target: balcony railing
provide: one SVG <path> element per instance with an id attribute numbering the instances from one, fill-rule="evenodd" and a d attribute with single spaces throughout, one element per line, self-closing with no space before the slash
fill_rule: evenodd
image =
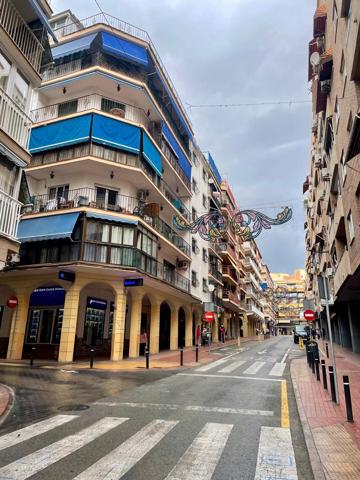
<path id="1" fill-rule="evenodd" d="M 220 282 L 222 282 L 222 274 L 220 270 L 219 272 L 217 265 L 211 264 L 210 262 L 209 267 L 209 272 L 207 273 Z"/>
<path id="2" fill-rule="evenodd" d="M 225 242 L 221 242 L 217 244 L 216 245 L 216 252 L 218 253 L 222 253 L 226 252 L 227 253 L 231 256 L 235 263 L 237 262 L 236 254 L 235 250 L 231 247 L 229 243 Z"/>
<path id="3" fill-rule="evenodd" d="M 237 284 L 238 282 L 238 278 L 236 272 L 236 270 L 228 265 L 222 265 L 222 271 L 223 275 L 225 275 L 230 276 Z"/>
<path id="4" fill-rule="evenodd" d="M 264 319 L 264 315 L 262 311 L 255 306 L 253 305 L 247 305 L 247 312 L 249 315 L 253 314 L 261 318 L 262 319 Z"/>
<path id="5" fill-rule="evenodd" d="M 26 148 L 30 124 L 31 126 L 31 120 L 21 108 L 0 88 L 0 127 L 3 131 L 23 148 Z"/>
<path id="6" fill-rule="evenodd" d="M 119 164 L 140 168 L 153 183 L 186 220 L 190 220 L 190 213 L 176 193 L 174 193 L 170 187 L 162 178 L 158 177 L 150 167 L 144 162 L 140 160 L 138 156 L 91 143 L 81 145 L 35 155 L 31 158 L 30 167 L 34 167 L 56 163 L 90 156 L 99 158 Z"/>
<path id="7" fill-rule="evenodd" d="M 231 290 L 227 289 L 223 289 L 223 301 L 229 301 L 234 303 L 239 306 L 240 306 L 240 302 L 239 298 L 238 293 L 232 292 Z"/>
<path id="8" fill-rule="evenodd" d="M 19 220 L 20 214 L 21 203 L 12 197 L 1 191 L 0 192 L 0 235 L 8 237 L 12 239 L 16 239 Z"/>
<path id="9" fill-rule="evenodd" d="M 42 56 L 44 49 L 40 42 L 24 20 L 21 15 L 10 0 L 0 0 L 0 24 L 35 70 L 39 73 L 39 68 L 40 70 Z"/>
<path id="10" fill-rule="evenodd" d="M 141 218 L 185 254 L 190 257 L 190 245 L 170 226 L 158 216 L 153 216 L 148 214 L 145 203 L 140 201 L 136 198 L 119 194 L 116 197 L 116 204 L 110 204 L 106 202 L 104 198 L 99 198 L 96 189 L 86 187 L 65 191 L 62 196 L 56 196 L 47 194 L 43 195 L 37 195 L 32 197 L 32 206 L 27 208 L 26 213 L 33 213 L 55 211 L 71 208 L 88 207 L 131 215 L 137 216 Z"/>

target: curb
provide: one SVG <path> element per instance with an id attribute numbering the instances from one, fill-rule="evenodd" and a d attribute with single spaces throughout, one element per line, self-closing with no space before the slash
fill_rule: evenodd
<path id="1" fill-rule="evenodd" d="M 1 389 L 5 390 L 8 395 L 7 405 L 3 411 L 0 415 L 0 425 L 3 423 L 9 414 L 14 404 L 14 400 L 15 394 L 12 388 L 0 383 L 0 391 Z"/>
<path id="2" fill-rule="evenodd" d="M 292 383 L 299 415 L 303 430 L 305 441 L 307 448 L 309 456 L 311 466 L 315 480 L 326 480 L 329 478 L 325 473 L 324 468 L 322 463 L 316 446 L 314 440 L 302 403 L 301 398 L 296 380 L 292 373 L 292 361 L 290 367 L 290 375 Z"/>

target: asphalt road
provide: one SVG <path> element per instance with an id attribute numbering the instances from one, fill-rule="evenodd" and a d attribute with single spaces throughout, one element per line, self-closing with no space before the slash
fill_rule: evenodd
<path id="1" fill-rule="evenodd" d="M 42 401 L 41 423 L 34 423 L 37 414 L 21 418 L 21 424 L 14 428 L 17 417 L 9 418 L 3 426 L 5 434 L 0 440 L 0 479 L 66 480 L 75 478 L 79 480 L 112 479 L 145 480 L 313 480 L 306 448 L 289 378 L 289 357 L 300 354 L 289 337 L 275 337 L 265 342 L 249 344 L 239 352 L 236 347 L 226 347 L 218 351 L 219 360 L 211 364 L 174 372 L 136 372 L 129 374 L 96 375 L 92 373 L 64 374 L 73 377 L 63 380 L 60 372 L 56 374 L 56 385 L 52 380 L 55 372 L 29 371 L 41 378 L 40 385 L 50 396 L 47 402 Z M 62 411 L 57 405 L 65 402 L 69 406 L 83 403 L 91 406 L 86 410 Z M 64 387 L 62 401 L 55 397 L 61 381 L 76 383 Z M 16 388 L 19 402 L 22 391 L 13 379 L 12 385 Z M 6 383 L 8 379 L 0 370 L 1 379 Z M 283 394 L 287 384 L 287 395 Z M 36 398 L 32 401 L 36 409 Z"/>

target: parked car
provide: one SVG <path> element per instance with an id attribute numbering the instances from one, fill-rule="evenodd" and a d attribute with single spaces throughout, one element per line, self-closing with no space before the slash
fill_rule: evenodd
<path id="1" fill-rule="evenodd" d="M 294 337 L 294 343 L 297 344 L 299 343 L 299 338 L 303 338 L 304 341 L 306 341 L 310 339 L 310 330 L 309 326 L 305 325 L 296 325 L 293 331 Z"/>

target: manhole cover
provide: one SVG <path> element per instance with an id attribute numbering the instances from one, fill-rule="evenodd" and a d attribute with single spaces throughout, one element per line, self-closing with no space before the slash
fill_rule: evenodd
<path id="1" fill-rule="evenodd" d="M 59 411 L 79 411 L 86 410 L 90 408 L 89 405 L 81 404 L 74 404 L 72 405 L 66 405 L 58 408 Z"/>

